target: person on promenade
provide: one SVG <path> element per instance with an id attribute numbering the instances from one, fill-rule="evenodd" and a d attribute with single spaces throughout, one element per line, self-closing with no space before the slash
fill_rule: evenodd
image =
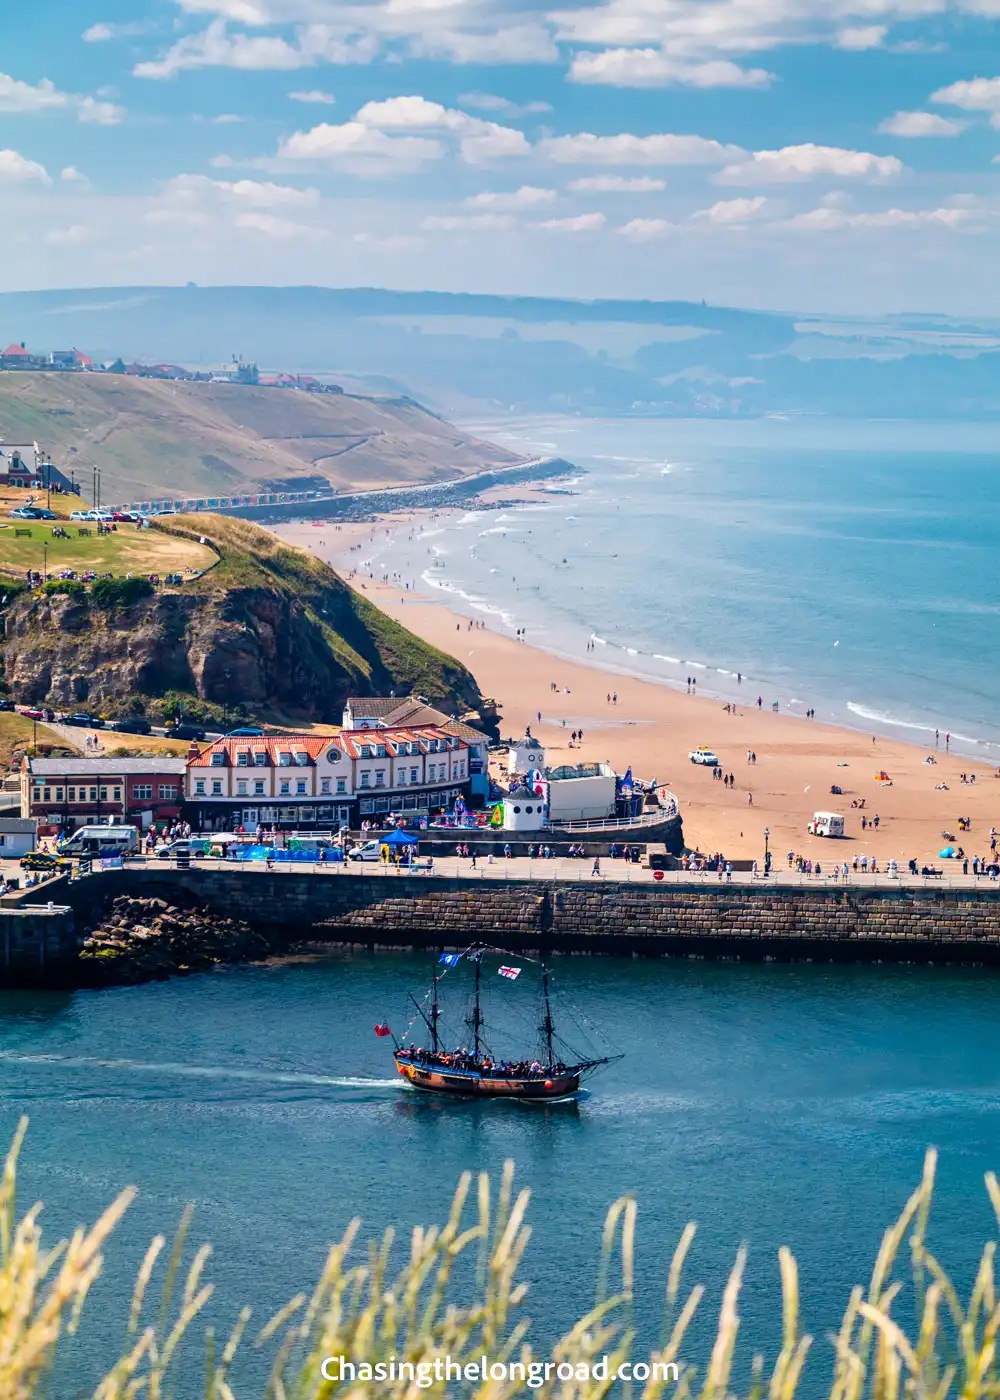
<path id="1" fill-rule="evenodd" d="M 595 855 L 592 868 L 591 875 L 592 877 L 596 876 L 601 877 L 600 859 L 599 855 Z"/>

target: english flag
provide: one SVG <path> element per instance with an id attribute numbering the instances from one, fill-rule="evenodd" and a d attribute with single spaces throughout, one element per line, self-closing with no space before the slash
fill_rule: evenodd
<path id="1" fill-rule="evenodd" d="M 498 968 L 498 974 L 511 980 L 516 979 L 521 971 L 520 967 L 502 966 Z"/>
<path id="2" fill-rule="evenodd" d="M 391 1035 L 391 1030 L 387 1023 L 383 1022 L 379 1022 L 373 1027 L 375 1034 L 380 1037 L 385 1037 Z"/>

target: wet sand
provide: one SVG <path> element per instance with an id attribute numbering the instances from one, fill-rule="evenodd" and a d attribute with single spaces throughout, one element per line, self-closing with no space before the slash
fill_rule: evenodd
<path id="1" fill-rule="evenodd" d="M 937 750 L 759 709 L 755 691 L 727 712 L 723 702 L 605 669 L 600 654 L 581 654 L 578 661 L 563 660 L 487 627 L 475 627 L 438 600 L 382 584 L 362 573 L 350 580 L 352 586 L 416 634 L 462 661 L 474 674 L 483 692 L 501 702 L 503 736 L 523 734 L 526 724 L 544 742 L 548 763 L 609 760 L 620 773 L 631 764 L 635 776 L 669 786 L 679 800 L 687 842 L 708 854 L 720 851 L 730 858 L 763 857 L 766 828 L 776 864 L 785 865 L 788 851 L 831 862 L 861 856 L 935 863 L 950 873 L 960 873 L 961 864 L 938 858 L 944 845 L 962 846 L 968 855 L 990 856 L 990 827 L 1000 827 L 1000 776 L 978 760 L 946 754 L 943 733 Z M 367 544 L 374 530 L 404 528 L 409 517 L 395 516 L 373 525 L 283 525 L 277 533 L 336 565 L 343 576 L 369 554 L 364 549 L 348 554 L 353 545 Z M 837 811 L 847 818 L 847 840 L 837 842 L 809 836 L 804 828 L 816 811 Z M 689 760 L 688 753 L 700 744 L 712 748 L 736 783 L 731 790 Z M 862 830 L 860 821 L 879 815 L 879 827 Z M 571 748 L 572 730 L 583 729 L 583 743 Z M 971 817 L 971 831 L 959 832 L 958 817 Z M 962 783 L 960 775 L 976 772 L 976 784 Z M 875 774 L 885 770 L 892 785 L 878 783 Z M 831 785 L 841 786 L 843 796 L 830 795 Z"/>

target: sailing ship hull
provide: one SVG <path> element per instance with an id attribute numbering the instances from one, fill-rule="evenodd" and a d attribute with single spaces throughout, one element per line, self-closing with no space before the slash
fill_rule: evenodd
<path id="1" fill-rule="evenodd" d="M 548 1100 L 562 1098 L 575 1093 L 579 1087 L 580 1077 L 579 1073 L 567 1073 L 544 1079 L 536 1076 L 524 1078 L 492 1075 L 478 1071 L 453 1070 L 444 1067 L 424 1065 L 397 1054 L 395 1058 L 399 1073 L 416 1088 L 435 1093 L 457 1096 Z"/>

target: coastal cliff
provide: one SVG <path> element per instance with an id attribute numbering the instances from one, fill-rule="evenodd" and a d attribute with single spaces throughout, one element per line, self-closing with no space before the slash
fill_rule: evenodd
<path id="1" fill-rule="evenodd" d="M 420 693 L 450 711 L 478 710 L 483 700 L 472 674 L 457 661 L 425 643 L 351 591 L 331 568 L 244 522 L 199 515 L 196 524 L 177 516 L 170 532 L 206 540 L 219 563 L 198 578 L 135 599 L 109 602 L 94 592 L 23 594 L 11 601 L 3 617 L 2 658 L 6 683 L 14 699 L 65 708 L 85 704 L 120 713 L 143 711 L 153 714 L 166 697 L 187 697 L 232 708 L 237 700 L 250 713 L 337 722 L 348 694 Z"/>

